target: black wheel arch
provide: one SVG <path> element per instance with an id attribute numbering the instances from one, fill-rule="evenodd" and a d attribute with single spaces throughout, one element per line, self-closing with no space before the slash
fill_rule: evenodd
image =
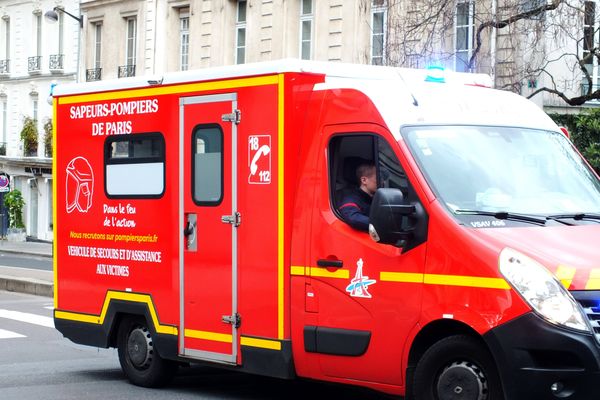
<path id="1" fill-rule="evenodd" d="M 155 342 L 155 348 L 164 359 L 178 360 L 177 341 L 177 335 L 163 334 L 157 332 L 149 305 L 145 302 L 135 302 L 116 299 L 112 299 L 109 304 L 102 324 L 96 324 L 57 318 L 54 319 L 56 328 L 67 338 L 75 343 L 102 348 L 117 347 L 117 342 L 119 327 L 120 323 L 126 318 L 139 317 L 144 318 Z"/>
<path id="2" fill-rule="evenodd" d="M 417 365 L 423 356 L 427 349 L 437 342 L 449 336 L 464 335 L 476 338 L 484 346 L 489 349 L 488 345 L 481 336 L 473 328 L 462 322 L 450 319 L 442 319 L 431 322 L 422 328 L 416 336 L 412 343 L 409 354 L 408 363 L 406 370 L 406 395 L 405 400 L 412 400 L 414 372 Z"/>

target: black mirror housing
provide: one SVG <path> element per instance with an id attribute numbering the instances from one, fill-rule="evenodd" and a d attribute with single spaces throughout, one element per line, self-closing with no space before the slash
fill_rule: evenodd
<path id="1" fill-rule="evenodd" d="M 389 244 L 399 247 L 404 247 L 409 240 L 414 236 L 414 226 L 411 222 L 418 213 L 416 205 L 406 203 L 403 193 L 398 189 L 382 188 L 377 190 L 373 198 L 370 211 L 370 221 L 369 234 L 373 240 L 380 243 Z"/>

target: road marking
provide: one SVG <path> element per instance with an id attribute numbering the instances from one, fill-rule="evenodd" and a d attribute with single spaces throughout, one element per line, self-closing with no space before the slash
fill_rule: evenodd
<path id="1" fill-rule="evenodd" d="M 41 316 L 34 314 L 20 312 L 3 309 L 0 309 L 0 318 L 4 318 L 18 321 L 37 325 L 52 328 L 54 328 L 54 323 L 53 318 L 49 317 Z"/>
<path id="2" fill-rule="evenodd" d="M 13 332 L 6 330 L 0 329 L 0 339 L 22 338 L 26 336 Z"/>

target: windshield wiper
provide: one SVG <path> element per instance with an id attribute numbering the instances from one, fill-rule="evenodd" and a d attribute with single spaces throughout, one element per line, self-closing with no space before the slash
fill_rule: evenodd
<path id="1" fill-rule="evenodd" d="M 495 212 L 478 210 L 467 210 L 459 209 L 454 211 L 456 214 L 465 215 L 473 215 L 490 216 L 500 220 L 511 220 L 523 222 L 527 222 L 535 224 L 544 225 L 546 224 L 546 219 L 527 215 L 513 213 L 505 211 L 499 211 Z"/>
<path id="2" fill-rule="evenodd" d="M 574 213 L 572 214 L 559 214 L 547 216 L 546 219 L 553 220 L 568 219 L 572 219 L 576 221 L 587 220 L 596 220 L 600 221 L 600 214 L 588 213 Z"/>

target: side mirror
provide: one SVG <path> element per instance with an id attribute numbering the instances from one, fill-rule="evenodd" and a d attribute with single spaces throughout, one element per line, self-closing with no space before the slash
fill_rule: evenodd
<path id="1" fill-rule="evenodd" d="M 403 193 L 398 189 L 382 188 L 377 190 L 373 198 L 370 211 L 370 219 L 369 234 L 373 240 L 380 243 L 389 244 L 399 247 L 404 247 L 406 241 L 412 238 L 414 229 L 409 222 L 409 217 L 414 216 L 417 210 L 415 205 L 405 203 Z"/>

